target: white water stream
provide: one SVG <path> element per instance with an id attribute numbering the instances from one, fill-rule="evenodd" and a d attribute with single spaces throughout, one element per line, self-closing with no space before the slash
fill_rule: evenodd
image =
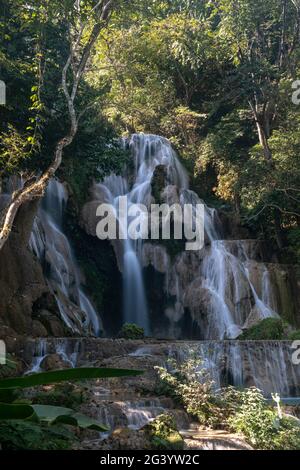
<path id="1" fill-rule="evenodd" d="M 231 242 L 242 245 L 242 249 L 237 250 L 237 254 L 232 254 L 223 238 L 221 223 L 215 210 L 205 205 L 205 230 L 207 245 L 204 249 L 204 256 L 197 266 L 186 267 L 194 278 L 201 278 L 201 288 L 208 299 L 206 303 L 206 325 L 203 329 L 204 339 L 214 339 L 235 338 L 239 335 L 247 317 L 255 310 L 256 320 L 276 316 L 270 279 L 266 267 L 260 291 L 259 293 L 253 285 L 249 271 L 250 260 L 242 241 Z M 134 203 L 140 203 L 149 207 L 153 201 L 151 197 L 151 184 L 156 167 L 164 165 L 166 171 L 168 188 L 175 188 L 179 196 L 178 201 L 183 206 L 187 204 L 197 205 L 203 203 L 195 193 L 189 189 L 188 176 L 168 140 L 154 135 L 136 134 L 124 143 L 131 151 L 134 167 L 133 175 L 127 176 L 112 175 L 95 185 L 94 193 L 100 195 L 104 201 L 113 204 L 117 212 L 120 196 L 127 196 L 128 206 Z M 124 321 L 137 324 L 143 327 L 147 333 L 151 333 L 151 321 L 147 307 L 143 274 L 143 258 L 146 245 L 140 240 L 136 242 L 128 239 L 122 242 L 122 259 L 124 286 Z M 175 264 L 171 263 L 165 252 L 156 248 L 156 254 L 162 258 L 149 261 L 153 264 L 165 263 L 164 272 L 166 276 L 166 294 L 176 295 L 175 309 L 168 309 L 165 313 L 168 318 L 175 323 L 181 319 L 184 313 L 184 306 L 187 287 Z M 252 302 L 247 302 L 246 297 L 252 298 Z M 174 284 L 170 290 L 170 282 Z M 128 227 L 121 227 L 126 231 Z M 179 256 L 178 266 L 181 261 Z"/>
<path id="2" fill-rule="evenodd" d="M 65 323 L 72 331 L 80 333 L 82 329 L 88 331 L 91 325 L 94 335 L 98 335 L 101 329 L 101 321 L 95 309 L 85 293 L 81 284 L 81 273 L 78 266 L 69 241 L 63 231 L 63 216 L 67 201 L 67 194 L 64 186 L 55 179 L 49 181 L 48 187 L 37 216 L 35 220 L 30 242 L 30 247 L 39 259 L 43 267 L 49 286 L 55 295 L 61 316 Z"/>

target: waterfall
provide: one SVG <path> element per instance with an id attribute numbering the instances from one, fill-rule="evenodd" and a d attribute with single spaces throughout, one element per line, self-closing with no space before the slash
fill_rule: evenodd
<path id="1" fill-rule="evenodd" d="M 59 355 L 64 362 L 69 364 L 73 368 L 77 366 L 79 354 L 82 350 L 81 345 L 81 340 L 75 340 L 56 338 L 51 338 L 50 340 L 46 338 L 42 338 L 33 342 L 32 348 L 31 355 L 32 353 L 31 363 L 30 367 L 26 374 L 36 373 L 42 370 L 41 366 L 44 359 L 49 355 L 55 354 Z"/>
<path id="2" fill-rule="evenodd" d="M 240 388 L 254 386 L 261 390 L 266 397 L 270 397 L 272 393 L 277 393 L 283 398 L 300 395 L 300 382 L 299 367 L 293 364 L 291 359 L 293 351 L 291 347 L 291 343 L 287 341 L 204 341 L 202 342 L 189 343 L 185 345 L 171 345 L 169 349 L 169 356 L 176 359 L 179 363 L 185 361 L 191 357 L 199 357 L 200 364 L 208 373 L 213 382 L 214 389 L 217 391 L 222 387 L 233 385 Z"/>
<path id="3" fill-rule="evenodd" d="M 282 398 L 300 397 L 300 367 L 291 359 L 295 350 L 292 341 L 240 341 L 234 340 L 218 341 L 214 340 L 200 341 L 146 342 L 142 344 L 125 344 L 114 340 L 94 338 L 47 338 L 28 341 L 26 345 L 25 358 L 30 365 L 30 371 L 39 371 L 42 361 L 47 355 L 58 354 L 73 366 L 84 366 L 95 361 L 104 360 L 117 361 L 122 359 L 120 364 L 124 364 L 124 358 L 128 358 L 130 364 L 134 363 L 139 364 L 138 369 L 153 370 L 153 366 L 169 366 L 169 359 L 174 359 L 181 364 L 191 358 L 198 358 L 200 367 L 205 369 L 213 382 L 213 386 L 216 392 L 221 388 L 231 385 L 241 388 L 256 386 L 268 397 L 273 393 L 279 393 Z M 150 411 L 165 405 L 157 398 L 156 403 L 150 402 L 146 397 L 133 395 L 127 385 L 121 395 L 117 394 L 115 399 L 124 411 L 124 421 L 129 425 L 133 425 Z M 109 383 L 100 383 L 95 385 L 94 392 L 98 399 L 108 404 L 112 398 Z"/>
<path id="4" fill-rule="evenodd" d="M 115 250 L 119 257 L 119 265 L 123 271 L 124 289 L 124 321 L 137 324 L 145 328 L 146 333 L 153 333 L 147 305 L 143 275 L 143 268 L 151 265 L 160 272 L 165 274 L 164 291 L 167 297 L 175 298 L 173 304 L 164 309 L 164 314 L 170 325 L 167 335 L 175 337 L 180 328 L 176 326 L 182 320 L 186 308 L 190 311 L 192 318 L 200 328 L 203 339 L 235 339 L 242 333 L 242 329 L 265 318 L 278 316 L 268 269 L 262 262 L 257 263 L 253 258 L 255 250 L 248 246 L 248 241 L 239 240 L 225 241 L 217 211 L 207 206 L 189 187 L 188 177 L 169 141 L 156 135 L 134 134 L 130 139 L 124 139 L 124 146 L 131 152 L 134 169 L 132 173 L 121 176 L 111 175 L 94 186 L 94 198 L 114 205 L 118 221 L 123 231 L 127 231 L 128 227 L 123 227 L 117 211 L 120 197 L 127 196 L 128 206 L 135 203 L 141 203 L 148 207 L 153 202 L 152 183 L 156 167 L 164 168 L 165 178 L 164 201 L 170 204 L 179 203 L 182 207 L 187 204 L 192 205 L 195 213 L 197 204 L 203 204 L 205 213 L 205 237 L 206 245 L 200 253 L 181 252 L 173 262 L 168 255 L 164 246 L 154 245 L 149 241 L 117 240 L 114 244 Z M 255 269 L 262 273 L 261 280 L 255 279 Z"/>
<path id="5" fill-rule="evenodd" d="M 83 330 L 88 331 L 91 325 L 94 334 L 98 335 L 101 330 L 101 324 L 100 319 L 92 304 L 84 292 L 81 283 L 81 274 L 72 250 L 69 240 L 63 232 L 63 216 L 67 201 L 67 194 L 64 186 L 55 179 L 49 181 L 47 190 L 36 217 L 30 241 L 30 247 L 42 264 L 49 286 L 55 296 L 61 316 L 66 325 L 74 332 L 79 333 Z"/>
<path id="6" fill-rule="evenodd" d="M 120 196 L 127 196 L 128 210 L 132 204 L 145 204 L 148 208 L 151 203 L 151 183 L 156 167 L 163 164 L 166 168 L 169 182 L 185 189 L 188 185 L 188 178 L 169 142 L 164 138 L 153 135 L 135 134 L 128 140 L 124 140 L 124 146 L 130 150 L 134 164 L 134 173 L 133 182 L 129 183 L 128 178 L 114 175 L 105 178 L 103 182 L 97 185 L 94 190 L 95 194 L 105 194 L 106 201 L 114 205 L 117 211 Z M 129 238 L 123 242 L 123 256 L 122 261 L 124 285 L 124 321 L 137 324 L 145 329 L 145 333 L 150 333 L 150 328 L 145 290 L 142 271 L 142 240 L 133 241 Z M 121 227 L 126 232 L 129 227 Z"/>
<path id="7" fill-rule="evenodd" d="M 268 271 L 264 264 L 260 263 L 263 273 L 258 292 L 251 279 L 250 272 L 252 268 L 251 251 L 247 249 L 248 241 L 236 240 L 228 241 L 224 240 L 220 222 L 216 211 L 205 206 L 205 231 L 207 239 L 207 246 L 204 250 L 202 261 L 199 266 L 198 277 L 200 273 L 200 288 L 203 289 L 203 294 L 207 296 L 206 308 L 209 316 L 207 320 L 208 324 L 204 333 L 204 339 L 219 339 L 228 338 L 234 339 L 240 335 L 248 317 L 255 311 L 256 321 L 270 317 L 279 317 L 274 308 L 274 299 Z M 189 193 L 185 199 L 186 203 L 193 200 L 193 204 L 202 202 L 194 192 L 192 197 Z"/>

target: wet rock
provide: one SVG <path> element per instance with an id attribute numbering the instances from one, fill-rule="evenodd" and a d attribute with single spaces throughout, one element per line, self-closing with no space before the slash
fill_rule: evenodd
<path id="1" fill-rule="evenodd" d="M 254 450 L 250 445 L 246 443 L 244 439 L 240 436 L 223 431 L 215 430 L 216 431 L 204 430 L 197 430 L 193 428 L 191 430 L 183 433 L 185 444 L 185 449 L 190 450 Z"/>
<path id="2" fill-rule="evenodd" d="M 237 325 L 231 325 L 231 326 L 227 328 L 226 333 L 226 338 L 229 339 L 236 339 L 243 334 L 243 330 Z"/>
<path id="3" fill-rule="evenodd" d="M 168 412 L 169 415 L 172 416 L 176 424 L 177 428 L 177 429 L 181 430 L 188 429 L 191 423 L 191 419 L 188 415 L 184 410 L 176 409 L 169 409 Z"/>
<path id="4" fill-rule="evenodd" d="M 101 202 L 97 200 L 95 201 L 91 201 L 85 204 L 82 209 L 81 214 L 81 218 L 80 223 L 82 227 L 83 227 L 87 234 L 95 237 L 96 235 L 96 228 L 98 221 L 99 223 L 99 219 L 100 218 L 96 217 L 96 212 Z"/>
<path id="5" fill-rule="evenodd" d="M 152 195 L 155 199 L 155 203 L 161 203 L 162 199 L 162 192 L 168 183 L 168 170 L 166 166 L 161 164 L 156 166 L 153 173 L 152 182 L 151 180 Z"/>
<path id="6" fill-rule="evenodd" d="M 149 244 L 151 243 L 146 243 L 143 247 L 142 259 L 144 268 L 150 265 L 158 272 L 163 273 L 167 273 L 170 265 L 170 259 L 165 248 L 159 245 Z"/>
<path id="7" fill-rule="evenodd" d="M 151 444 L 146 433 L 142 430 L 137 431 L 133 430 L 120 428 L 115 430 L 109 438 L 104 440 L 90 441 L 84 442 L 76 449 L 83 450 L 147 450 L 151 450 Z"/>
<path id="8" fill-rule="evenodd" d="M 46 337 L 48 336 L 48 332 L 44 325 L 38 320 L 33 320 L 32 325 L 32 336 L 35 337 Z"/>
<path id="9" fill-rule="evenodd" d="M 51 311 L 44 309 L 35 312 L 35 318 L 37 319 L 38 323 L 43 325 L 46 330 L 47 334 L 41 334 L 38 336 L 42 337 L 50 335 L 54 337 L 63 337 L 71 333 L 69 331 L 58 316 L 54 315 Z"/>
<path id="10" fill-rule="evenodd" d="M 178 204 L 180 203 L 179 195 L 177 186 L 171 185 L 167 185 L 163 190 L 161 194 L 161 202 L 169 205 Z"/>
<path id="11" fill-rule="evenodd" d="M 251 311 L 244 324 L 242 328 L 244 331 L 244 329 L 248 329 L 260 323 L 262 319 L 261 317 L 261 313 L 260 312 L 256 306 L 254 306 Z"/>
<path id="12" fill-rule="evenodd" d="M 72 366 L 69 361 L 65 359 L 59 354 L 50 354 L 45 357 L 41 363 L 40 366 L 42 370 L 47 371 L 65 369 L 71 368 Z"/>

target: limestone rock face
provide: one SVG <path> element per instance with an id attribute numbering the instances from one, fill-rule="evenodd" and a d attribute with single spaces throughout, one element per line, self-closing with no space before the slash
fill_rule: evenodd
<path id="1" fill-rule="evenodd" d="M 45 281 L 41 265 L 29 249 L 28 244 L 37 207 L 37 203 L 30 203 L 20 209 L 15 222 L 14 228 L 12 233 L 0 254 L 0 323 L 10 327 L 17 333 L 31 335 L 33 326 L 32 319 L 32 312 L 33 306 L 43 295 L 48 294 L 51 298 L 51 294 Z"/>
<path id="2" fill-rule="evenodd" d="M 38 320 L 33 320 L 32 325 L 32 336 L 37 338 L 46 337 L 48 336 L 48 332 L 44 325 Z"/>
<path id="3" fill-rule="evenodd" d="M 244 240 L 226 240 L 222 243 L 224 243 L 228 252 L 232 254 L 232 255 L 241 259 L 248 260 L 246 259 L 254 260 L 258 262 L 269 262 L 269 255 L 264 241 L 252 239 L 246 239 Z"/>
<path id="4" fill-rule="evenodd" d="M 96 213 L 98 206 L 102 203 L 100 202 L 96 200 L 97 201 L 91 201 L 86 203 L 83 207 L 81 213 L 81 224 L 82 226 L 85 230 L 87 234 L 92 236 L 96 236 L 96 232 L 97 220 Z"/>
<path id="5" fill-rule="evenodd" d="M 166 274 L 170 265 L 170 261 L 169 257 L 165 248 L 159 245 L 149 244 L 151 243 L 146 243 L 143 247 L 142 259 L 144 267 L 149 267 L 147 266 L 152 265 L 156 271 L 162 273 Z"/>

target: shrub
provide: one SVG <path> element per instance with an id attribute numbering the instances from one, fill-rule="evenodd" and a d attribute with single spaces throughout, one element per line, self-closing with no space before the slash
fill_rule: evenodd
<path id="1" fill-rule="evenodd" d="M 258 324 L 250 328 L 245 332 L 243 334 L 239 339 L 244 340 L 283 340 L 286 336 L 286 331 L 288 327 L 287 323 L 280 319 L 274 318 L 268 318 L 263 320 Z"/>
<path id="2" fill-rule="evenodd" d="M 83 387 L 74 384 L 68 383 L 63 384 L 58 384 L 50 387 L 46 390 L 42 389 L 42 390 L 34 394 L 31 401 L 35 404 L 59 406 L 77 409 L 82 403 L 86 401 L 86 393 Z"/>
<path id="3" fill-rule="evenodd" d="M 242 433 L 250 444 L 256 448 L 266 450 L 287 450 L 300 449 L 300 427 L 296 425 L 290 418 L 286 417 L 280 419 L 275 409 L 270 407 L 259 390 L 255 388 L 250 388 L 240 393 L 240 397 L 241 403 L 236 413 L 230 417 L 228 421 L 233 431 Z"/>
<path id="4" fill-rule="evenodd" d="M 288 339 L 292 341 L 299 340 L 300 340 L 300 330 L 297 330 L 289 334 Z"/>
<path id="5" fill-rule="evenodd" d="M 184 445 L 183 439 L 179 433 L 177 429 L 176 424 L 173 417 L 168 414 L 163 414 L 158 416 L 154 421 L 147 426 L 147 432 L 149 433 L 150 437 L 151 444 L 154 449 L 171 450 L 182 450 Z"/>
<path id="6" fill-rule="evenodd" d="M 134 324 L 127 323 L 123 325 L 118 337 L 130 340 L 134 340 L 143 339 L 145 336 L 144 329 Z"/>
<path id="7" fill-rule="evenodd" d="M 169 369 L 162 367 L 156 367 L 160 378 L 160 382 L 158 386 L 158 393 L 167 395 L 174 399 L 177 403 L 181 404 L 189 415 L 197 419 L 199 423 L 211 427 L 215 427 L 221 424 L 222 420 L 222 411 L 220 406 L 219 399 L 213 392 L 212 387 L 213 383 L 209 378 L 206 370 L 201 367 L 201 361 L 198 359 L 191 359 L 179 365 L 173 361 L 169 361 Z"/>

